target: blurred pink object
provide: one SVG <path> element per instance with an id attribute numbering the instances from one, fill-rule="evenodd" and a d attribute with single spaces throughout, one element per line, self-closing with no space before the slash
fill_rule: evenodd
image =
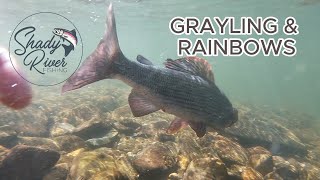
<path id="1" fill-rule="evenodd" d="M 31 87 L 30 84 L 19 75 L 14 68 L 10 60 L 9 53 L 5 48 L 0 48 L 0 103 L 1 103 L 11 108 L 16 109 L 20 109 L 25 107 L 31 103 L 32 95 Z M 14 64 L 16 59 L 12 59 Z"/>

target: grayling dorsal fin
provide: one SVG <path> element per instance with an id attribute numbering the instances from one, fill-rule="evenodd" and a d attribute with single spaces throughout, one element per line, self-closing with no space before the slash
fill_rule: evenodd
<path id="1" fill-rule="evenodd" d="M 132 113 L 135 117 L 140 117 L 151 113 L 159 110 L 161 108 L 159 108 L 152 104 L 149 100 L 145 98 L 141 95 L 140 95 L 133 90 L 132 90 L 128 98 L 128 100 Z"/>
<path id="2" fill-rule="evenodd" d="M 199 76 L 210 82 L 214 83 L 214 76 L 213 74 L 211 65 L 204 59 L 197 57 L 183 57 L 185 58 L 175 59 L 177 60 L 167 59 L 167 61 L 165 63 L 165 67 L 169 69 L 170 69 L 187 73 Z"/>
<path id="3" fill-rule="evenodd" d="M 143 64 L 148 65 L 153 65 L 153 63 L 152 62 L 141 55 L 138 55 L 136 59 L 137 59 L 137 61 Z"/>

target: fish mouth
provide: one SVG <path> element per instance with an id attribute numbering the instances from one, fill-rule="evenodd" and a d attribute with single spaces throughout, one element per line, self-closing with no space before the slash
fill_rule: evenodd
<path id="1" fill-rule="evenodd" d="M 238 110 L 236 108 L 232 108 L 231 113 L 229 110 L 229 113 L 224 117 L 219 118 L 216 123 L 214 128 L 218 130 L 223 130 L 224 128 L 228 128 L 234 125 L 238 120 Z"/>

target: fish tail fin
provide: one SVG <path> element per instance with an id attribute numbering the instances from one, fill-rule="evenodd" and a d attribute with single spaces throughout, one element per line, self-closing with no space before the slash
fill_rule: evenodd
<path id="1" fill-rule="evenodd" d="M 62 45 L 65 50 L 65 57 L 67 57 L 71 51 L 71 50 L 75 49 L 70 45 L 68 45 L 68 46 L 64 44 L 62 44 Z"/>
<path id="2" fill-rule="evenodd" d="M 103 79 L 112 78 L 116 74 L 114 66 L 122 64 L 126 61 L 128 61 L 123 54 L 119 46 L 116 29 L 115 19 L 113 11 L 113 7 L 111 3 L 110 4 L 107 11 L 107 19 L 106 23 L 107 27 L 104 35 L 102 39 L 93 53 L 87 57 L 83 63 L 80 67 L 65 83 L 62 88 L 62 93 L 68 91 L 80 88 L 84 86 Z"/>

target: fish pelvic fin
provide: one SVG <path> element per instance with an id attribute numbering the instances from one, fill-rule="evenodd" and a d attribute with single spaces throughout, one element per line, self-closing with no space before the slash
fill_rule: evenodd
<path id="1" fill-rule="evenodd" d="M 187 120 L 184 120 L 178 117 L 176 117 L 171 123 L 168 128 L 167 127 L 166 133 L 170 134 L 174 134 L 181 130 L 182 129 L 188 126 L 188 124 L 189 124 Z"/>
<path id="2" fill-rule="evenodd" d="M 171 134 L 177 133 L 177 132 L 186 127 L 189 125 L 199 138 L 203 137 L 206 133 L 206 125 L 204 123 L 200 122 L 195 122 L 182 119 L 178 117 L 176 117 L 171 123 L 166 131 L 166 133 Z"/>
<path id="3" fill-rule="evenodd" d="M 102 39 L 99 43 L 97 47 L 85 60 L 80 67 L 65 83 L 62 88 L 62 93 L 68 91 L 74 90 L 103 79 L 111 78 L 115 75 L 114 68 L 115 64 L 119 64 L 128 60 L 124 56 L 119 46 L 116 29 L 116 25 L 115 20 L 112 4 L 110 2 L 107 12 L 107 18 L 106 23 L 107 27 L 104 35 Z"/>
<path id="4" fill-rule="evenodd" d="M 203 137 L 206 133 L 206 125 L 204 123 L 200 122 L 194 122 L 190 121 L 189 124 L 189 125 L 194 131 L 199 138 Z"/>

